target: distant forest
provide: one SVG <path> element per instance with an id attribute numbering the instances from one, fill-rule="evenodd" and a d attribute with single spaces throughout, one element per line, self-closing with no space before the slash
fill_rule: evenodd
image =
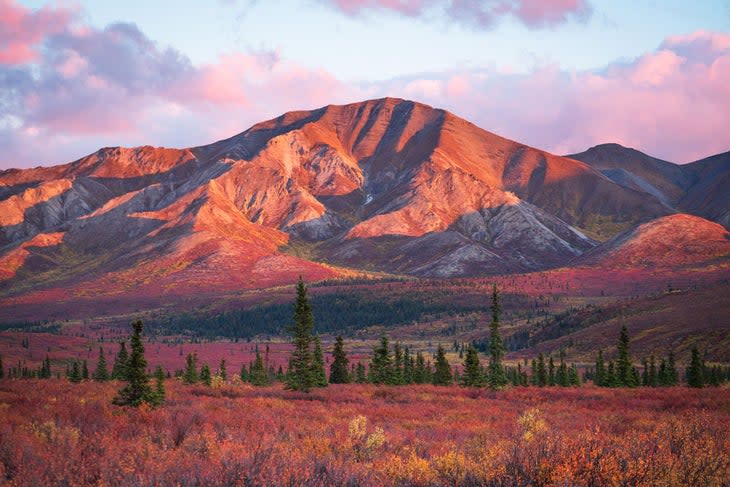
<path id="1" fill-rule="evenodd" d="M 402 295 L 392 299 L 382 296 L 347 293 L 331 293 L 313 296 L 309 298 L 315 314 L 315 331 L 321 333 L 336 333 L 348 334 L 361 329 L 376 325 L 389 326 L 406 324 L 419 321 L 423 316 L 438 316 L 459 314 L 467 312 L 487 312 L 489 303 L 485 300 L 481 305 L 455 305 L 443 299 L 425 299 L 423 294 Z M 230 311 L 212 315 L 185 313 L 162 318 L 148 319 L 149 328 L 160 334 L 183 334 L 211 338 L 219 337 L 234 338 L 248 338 L 260 335 L 285 335 L 291 323 L 293 303 L 286 303 L 257 306 L 246 309 Z"/>

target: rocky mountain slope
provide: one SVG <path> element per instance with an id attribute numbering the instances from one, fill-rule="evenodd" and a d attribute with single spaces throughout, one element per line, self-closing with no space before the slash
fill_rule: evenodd
<path id="1" fill-rule="evenodd" d="M 564 158 L 494 135 L 446 111 L 403 100 L 388 98 L 309 111 L 291 112 L 210 145 L 185 149 L 139 148 L 106 148 L 72 163 L 54 167 L 0 171 L 0 298 L 14 302 L 131 293 L 148 296 L 264 287 L 293 281 L 298 275 L 318 279 L 372 272 L 438 277 L 523 272 L 566 265 L 612 237 L 635 226 L 685 209 L 724 222 L 728 216 L 727 155 L 692 164 L 692 171 L 653 158 L 622 169 L 618 157 L 593 157 L 595 151 Z"/>

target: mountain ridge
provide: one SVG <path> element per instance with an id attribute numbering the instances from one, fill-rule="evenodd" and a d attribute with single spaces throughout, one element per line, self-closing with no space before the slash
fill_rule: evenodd
<path id="1" fill-rule="evenodd" d="M 157 294 L 249 288 L 288 282 L 300 274 L 309 279 L 333 278 L 370 272 L 421 277 L 473 276 L 542 270 L 566 265 L 620 233 L 688 208 L 725 220 L 730 205 L 722 186 L 709 180 L 728 176 L 724 154 L 692 166 L 694 185 L 705 189 L 703 198 L 696 192 L 680 194 L 686 179 L 671 178 L 676 171 L 665 161 L 645 159 L 622 180 L 609 171 L 619 163 L 585 153 L 562 157 L 501 137 L 443 110 L 407 100 L 387 98 L 344 105 L 330 105 L 313 110 L 290 112 L 208 145 L 179 149 L 146 147 L 103 148 L 76 161 L 56 167 L 0 171 L 0 300 L 44 289 L 74 289 L 78 295 L 87 287 L 102 294 L 129 293 L 142 288 Z"/>

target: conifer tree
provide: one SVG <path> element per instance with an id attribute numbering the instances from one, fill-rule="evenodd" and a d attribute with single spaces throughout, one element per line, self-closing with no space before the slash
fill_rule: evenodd
<path id="1" fill-rule="evenodd" d="M 594 380 L 593 381 L 596 386 L 606 386 L 606 382 L 605 378 L 606 374 L 604 361 L 603 354 L 602 350 L 599 350 L 596 360 Z"/>
<path id="2" fill-rule="evenodd" d="M 73 383 L 79 383 L 81 380 L 81 373 L 79 363 L 76 359 L 72 365 L 72 367 L 68 377 L 69 377 L 69 381 Z"/>
<path id="3" fill-rule="evenodd" d="M 387 335 L 383 334 L 381 337 L 379 346 L 373 349 L 373 356 L 368 371 L 368 377 L 370 383 L 377 384 L 392 384 L 394 378 L 392 360 L 389 348 L 389 341 Z"/>
<path id="4" fill-rule="evenodd" d="M 319 336 L 317 334 L 314 338 L 314 349 L 312 357 L 312 369 L 311 374 L 313 378 L 313 387 L 326 387 L 328 383 L 327 378 L 323 353 Z"/>
<path id="5" fill-rule="evenodd" d="M 250 377 L 245 364 L 242 364 L 241 367 L 239 375 L 241 381 L 244 382 L 248 382 Z"/>
<path id="6" fill-rule="evenodd" d="M 651 387 L 658 387 L 658 376 L 655 356 L 652 354 L 649 361 L 648 384 Z"/>
<path id="7" fill-rule="evenodd" d="M 294 324 L 291 330 L 294 344 L 294 350 L 290 358 L 287 376 L 287 388 L 293 390 L 307 392 L 315 385 L 315 379 L 312 374 L 312 354 L 310 347 L 314 325 L 314 317 L 307 296 L 307 288 L 300 276 L 296 290 L 297 294 L 295 303 L 294 318 Z"/>
<path id="8" fill-rule="evenodd" d="M 128 353 L 126 348 L 126 344 L 123 340 L 120 344 L 120 348 L 115 358 L 112 370 L 112 379 L 117 380 L 127 380 L 127 373 Z"/>
<path id="9" fill-rule="evenodd" d="M 414 384 L 414 372 L 415 364 L 414 357 L 412 356 L 408 347 L 405 347 L 403 354 L 403 382 L 406 384 Z"/>
<path id="10" fill-rule="evenodd" d="M 571 386 L 576 387 L 580 386 L 580 376 L 577 368 L 575 364 L 572 364 L 568 371 L 568 383 L 567 385 Z"/>
<path id="11" fill-rule="evenodd" d="M 198 382 L 199 378 L 197 370 L 197 354 L 189 353 L 186 358 L 186 366 L 185 370 L 183 374 L 183 382 L 188 385 Z"/>
<path id="12" fill-rule="evenodd" d="M 461 378 L 461 384 L 466 387 L 482 387 L 486 384 L 482 373 L 481 366 L 477 349 L 471 345 L 467 349 L 463 365 L 463 374 Z"/>
<path id="13" fill-rule="evenodd" d="M 81 376 L 83 380 L 88 380 L 89 378 L 89 373 L 87 360 L 83 360 L 82 365 L 82 369 Z"/>
<path id="14" fill-rule="evenodd" d="M 417 384 L 423 384 L 428 382 L 428 373 L 426 367 L 425 359 L 421 351 L 417 351 L 414 373 L 414 382 Z"/>
<path id="15" fill-rule="evenodd" d="M 549 358 L 548 364 L 548 368 L 547 385 L 552 387 L 556 385 L 556 374 L 555 367 L 552 355 L 550 355 Z"/>
<path id="16" fill-rule="evenodd" d="M 0 354 L 0 379 L 2 379 L 5 377 L 5 373 L 4 366 L 2 361 L 2 357 Z"/>
<path id="17" fill-rule="evenodd" d="M 109 375 L 106 362 L 104 351 L 102 347 L 99 347 L 99 357 L 96 368 L 93 374 L 93 378 L 95 381 L 102 382 L 109 380 Z"/>
<path id="18" fill-rule="evenodd" d="M 212 374 L 210 368 L 207 364 L 204 363 L 201 367 L 200 374 L 199 378 L 201 382 L 208 386 L 211 386 L 212 382 Z"/>
<path id="19" fill-rule="evenodd" d="M 687 383 L 690 387 L 699 388 L 703 388 L 705 385 L 705 376 L 704 371 L 705 367 L 704 363 L 697 348 L 693 347 L 691 351 L 691 357 L 690 362 L 686 370 L 686 377 Z"/>
<path id="20" fill-rule="evenodd" d="M 556 384 L 562 387 L 565 387 L 569 385 L 567 364 L 565 362 L 565 354 L 563 350 L 561 350 L 559 355 L 560 359 L 560 363 L 557 370 L 556 377 Z"/>
<path id="21" fill-rule="evenodd" d="M 157 365 L 155 373 L 155 385 L 154 398 L 153 405 L 158 406 L 164 403 L 166 395 L 164 385 L 165 375 L 161 366 Z"/>
<path id="22" fill-rule="evenodd" d="M 679 384 L 679 374 L 676 368 L 674 353 L 671 349 L 668 356 L 667 371 L 667 375 L 669 379 L 669 385 L 673 386 Z"/>
<path id="23" fill-rule="evenodd" d="M 133 332 L 130 341 L 131 352 L 126 366 L 127 385 L 121 389 L 113 402 L 118 405 L 128 405 L 136 407 L 145 402 L 155 405 L 155 398 L 149 383 L 149 379 L 147 375 L 147 362 L 144 356 L 144 347 L 141 336 L 143 328 L 143 324 L 140 319 L 132 323 Z"/>
<path id="24" fill-rule="evenodd" d="M 335 342 L 332 354 L 333 359 L 330 370 L 329 382 L 333 384 L 342 384 L 350 382 L 350 379 L 348 371 L 349 362 L 344 347 L 344 342 L 342 336 L 337 336 Z"/>
<path id="25" fill-rule="evenodd" d="M 356 369 L 356 375 L 355 379 L 356 383 L 361 384 L 367 383 L 367 377 L 365 365 L 360 362 L 358 362 Z"/>
<path id="26" fill-rule="evenodd" d="M 608 366 L 606 372 L 605 383 L 605 387 L 619 387 L 619 385 L 615 370 L 615 366 L 613 361 L 609 361 Z"/>
<path id="27" fill-rule="evenodd" d="M 219 364 L 218 374 L 217 374 L 221 379 L 224 382 L 228 380 L 225 358 L 222 358 Z"/>
<path id="28" fill-rule="evenodd" d="M 451 368 L 446 358 L 443 346 L 439 344 L 437 349 L 435 366 L 436 368 L 432 381 L 434 385 L 447 386 L 452 384 L 453 377 L 451 372 Z"/>
<path id="29" fill-rule="evenodd" d="M 393 371 L 392 384 L 404 384 L 403 357 L 403 351 L 400 343 L 396 342 L 394 346 L 394 356 Z"/>
<path id="30" fill-rule="evenodd" d="M 636 375 L 633 370 L 633 366 L 631 361 L 629 349 L 629 337 L 627 329 L 625 325 L 622 326 L 617 347 L 618 351 L 618 356 L 616 362 L 615 369 L 616 379 L 619 386 L 628 387 L 634 387 L 638 385 L 639 381 L 636 380 Z"/>
<path id="31" fill-rule="evenodd" d="M 257 386 L 268 386 L 271 382 L 267 372 L 265 366 L 264 362 L 260 353 L 257 348 L 256 353 L 256 357 L 250 369 L 249 380 L 252 385 Z"/>
<path id="32" fill-rule="evenodd" d="M 499 389 L 507 385 L 507 380 L 502 362 L 504 354 L 504 348 L 501 336 L 499 331 L 500 321 L 500 299 L 496 284 L 493 285 L 491 310 L 492 314 L 492 319 L 490 325 L 490 359 L 488 376 L 487 378 L 490 388 L 495 389 Z"/>

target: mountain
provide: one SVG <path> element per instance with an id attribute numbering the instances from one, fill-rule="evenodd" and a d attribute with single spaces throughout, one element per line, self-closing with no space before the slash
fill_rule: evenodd
<path id="1" fill-rule="evenodd" d="M 684 214 L 676 214 L 651 221 L 614 237 L 600 246 L 585 253 L 578 259 L 579 263 L 603 269 L 628 269 L 637 268 L 658 269 L 667 268 L 675 270 L 707 266 L 730 262 L 730 233 L 721 225 L 695 216 Z"/>
<path id="2" fill-rule="evenodd" d="M 587 163 L 618 184 L 652 196 L 665 205 L 676 210 L 700 216 L 719 223 L 730 229 L 730 151 L 687 164 L 680 165 L 658 159 L 631 148 L 627 148 L 617 144 L 603 144 L 591 148 L 582 153 L 565 156 Z"/>
<path id="3" fill-rule="evenodd" d="M 211 145 L 183 149 L 107 147 L 77 161 L 56 167 L 0 171 L 0 301 L 15 304 L 78 299 L 96 296 L 136 296 L 141 299 L 267 287 L 292 282 L 299 274 L 310 280 L 379 273 L 425 277 L 472 276 L 534 271 L 566 265 L 610 238 L 646 222 L 675 213 L 684 204 L 710 214 L 727 215 L 726 195 L 701 198 L 691 191 L 695 186 L 723 193 L 710 179 L 723 171 L 728 158 L 692 163 L 691 177 L 669 163 L 651 159 L 622 169 L 628 174 L 622 181 L 609 171 L 619 158 L 600 166 L 587 156 L 561 157 L 500 137 L 444 111 L 406 100 L 389 98 L 286 114 Z"/>

